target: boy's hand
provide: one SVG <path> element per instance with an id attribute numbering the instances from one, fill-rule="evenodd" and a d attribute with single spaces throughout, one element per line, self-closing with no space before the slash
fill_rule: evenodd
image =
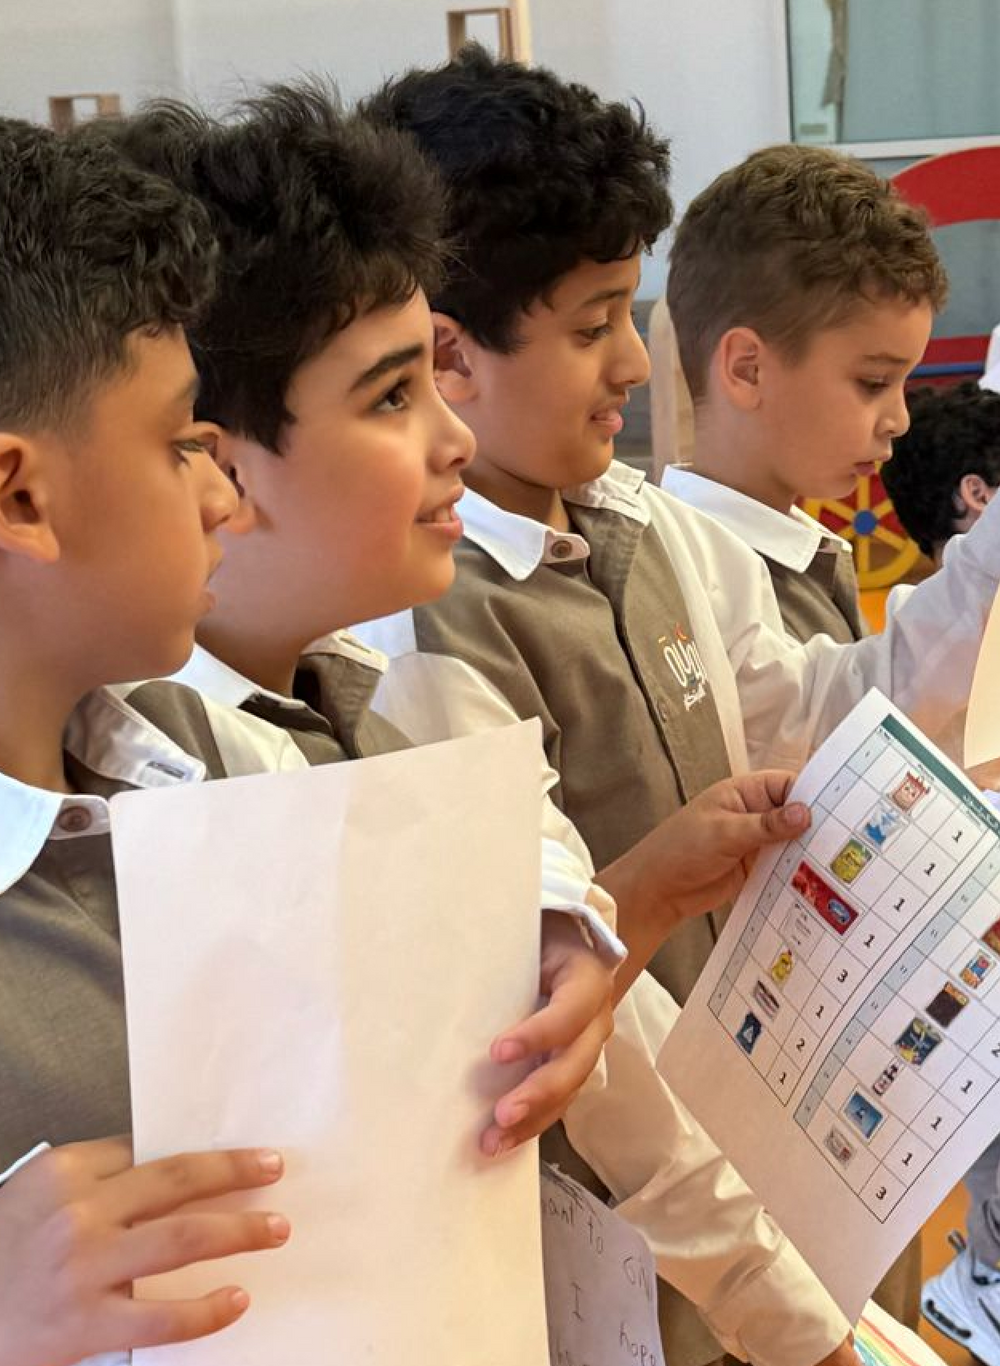
<path id="1" fill-rule="evenodd" d="M 618 933 L 630 950 L 615 985 L 618 1000 L 678 922 L 716 908 L 735 896 L 742 886 L 757 850 L 767 844 L 786 841 L 804 833 L 812 817 L 803 803 L 784 805 L 795 775 L 782 770 L 765 770 L 717 782 L 660 824 L 627 853 L 596 875 L 596 880 L 615 897 L 618 907 Z"/>
<path id="2" fill-rule="evenodd" d="M 283 1216 L 259 1213 L 180 1212 L 188 1202 L 273 1184 L 284 1170 L 279 1153 L 240 1150 L 182 1155 L 133 1167 L 130 1140 L 118 1138 L 58 1147 L 33 1159 L 0 1188 L 0 1366 L 67 1366 L 91 1355 L 194 1339 L 228 1326 L 242 1315 L 250 1301 L 244 1291 L 232 1286 L 190 1301 L 132 1300 L 131 1280 L 200 1261 L 284 1245 L 290 1230 Z"/>
<path id="3" fill-rule="evenodd" d="M 496 1103 L 493 1123 L 481 1137 L 481 1150 L 494 1157 L 539 1134 L 560 1118 L 597 1063 L 604 1044 L 613 1029 L 611 995 L 615 969 L 586 944 L 575 917 L 561 912 L 543 911 L 540 991 L 548 1002 L 519 1025 L 495 1039 L 490 1053 L 494 1062 L 519 1063 L 533 1059 L 544 1059 L 528 1077 Z"/>

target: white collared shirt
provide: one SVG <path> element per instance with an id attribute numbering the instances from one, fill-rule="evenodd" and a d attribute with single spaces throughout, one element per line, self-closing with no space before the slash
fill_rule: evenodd
<path id="1" fill-rule="evenodd" d="M 851 555 L 851 548 L 848 542 L 825 527 L 794 504 L 788 513 L 781 512 L 725 484 L 698 474 L 688 467 L 676 465 L 664 469 L 660 487 L 679 500 L 714 518 L 757 552 L 797 573 L 805 572 L 820 549 L 833 549 Z"/>

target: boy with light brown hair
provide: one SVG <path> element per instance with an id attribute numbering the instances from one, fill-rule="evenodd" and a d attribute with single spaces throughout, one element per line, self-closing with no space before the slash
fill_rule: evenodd
<path id="1" fill-rule="evenodd" d="M 947 280 L 921 211 L 901 199 L 891 183 L 855 159 L 823 148 L 781 145 L 756 152 L 720 176 L 692 202 L 679 225 L 671 251 L 667 296 L 682 365 L 695 407 L 695 444 L 690 466 L 667 468 L 662 487 L 725 524 L 765 559 L 788 634 L 802 642 L 821 631 L 845 643 L 865 635 L 849 541 L 835 535 L 795 506 L 798 499 L 845 500 L 891 455 L 891 442 L 909 427 L 903 384 L 922 353 L 931 320 L 947 299 Z M 850 537 L 871 532 L 876 513 L 844 507 Z"/>

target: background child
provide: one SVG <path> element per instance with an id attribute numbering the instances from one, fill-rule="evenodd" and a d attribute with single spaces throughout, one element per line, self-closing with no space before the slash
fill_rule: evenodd
<path id="1" fill-rule="evenodd" d="M 695 441 L 690 467 L 666 469 L 662 487 L 723 523 L 762 556 L 768 568 L 787 631 L 804 642 L 820 631 L 847 643 L 865 634 L 850 546 L 793 505 L 797 498 L 843 499 L 854 493 L 859 477 L 872 475 L 908 422 L 902 387 L 909 371 L 920 359 L 930 315 L 943 304 L 947 285 L 922 212 L 901 199 L 890 183 L 856 160 L 825 149 L 790 145 L 763 149 L 720 176 L 693 201 L 678 227 L 671 251 L 667 296 L 683 369 L 695 405 Z"/>
<path id="2" fill-rule="evenodd" d="M 425 245 L 437 231 L 438 188 L 400 135 L 343 115 L 316 91 L 283 89 L 250 103 L 242 122 L 215 130 L 177 107 L 127 122 L 117 133 L 132 153 L 193 185 L 213 215 L 223 246 L 222 288 L 208 317 L 193 332 L 195 351 L 206 363 L 203 409 L 223 425 L 219 456 L 244 491 L 246 531 L 216 579 L 218 604 L 202 626 L 204 644 L 182 676 L 211 696 L 282 723 L 299 744 L 355 746 L 368 699 L 380 679 L 380 656 L 337 633 L 306 648 L 322 627 L 340 626 L 357 614 L 440 592 L 459 527 L 452 510 L 471 450 L 467 433 L 443 405 L 433 383 L 431 318 L 419 283 L 435 286 Z M 623 1008 L 632 1036 L 611 1039 L 606 1077 L 587 1089 L 599 1122 L 620 1093 L 622 1071 L 654 1142 L 615 1164 L 628 1194 L 657 1182 L 655 1200 L 645 1190 L 635 1198 L 657 1235 L 661 1261 L 699 1295 L 736 1346 L 746 1340 L 765 1362 L 774 1336 L 821 1343 L 810 1362 L 844 1338 L 846 1323 L 734 1173 L 678 1107 L 656 1073 L 630 998 Z M 675 897 L 693 877 L 708 880 L 696 805 L 674 822 L 675 858 L 663 858 L 665 835 L 654 832 L 656 881 Z M 732 833 L 715 841 L 716 872 L 731 870 L 748 843 Z M 624 904 L 637 879 L 635 857 L 604 874 Z M 592 870 L 584 850 L 574 877 L 582 898 Z M 657 1026 L 673 1006 L 651 982 Z M 149 707 L 156 685 L 133 696 L 136 706 Z M 496 698 L 487 698 L 477 716 L 496 714 Z"/>
<path id="3" fill-rule="evenodd" d="M 967 531 L 983 512 L 1000 484 L 1000 395 L 968 382 L 949 388 L 924 387 L 908 394 L 909 429 L 893 441 L 893 456 L 882 469 L 882 480 L 905 530 L 925 554 L 940 565 L 945 545 L 953 534 Z"/>
<path id="4" fill-rule="evenodd" d="M 213 243 L 203 211 L 179 191 L 125 166 L 107 149 L 76 149 L 25 123 L 0 122 L 0 545 L 0 796 L 4 834 L 0 867 L 0 1166 L 8 1177 L 0 1187 L 0 1361 L 5 1366 L 58 1366 L 98 1352 L 186 1340 L 224 1327 L 245 1312 L 248 1297 L 232 1285 L 193 1302 L 132 1301 L 126 1290 L 133 1277 L 237 1252 L 282 1246 L 290 1230 L 281 1215 L 178 1212 L 188 1200 L 269 1185 L 282 1174 L 277 1152 L 223 1152 L 181 1156 L 133 1168 L 128 1140 L 101 1138 L 130 1126 L 122 990 L 106 796 L 117 790 L 197 781 L 202 767 L 122 704 L 94 687 L 143 672 L 176 668 L 188 653 L 219 551 L 215 534 L 236 505 L 206 446 L 213 433 L 191 418 L 194 371 L 182 331 L 213 287 Z M 10 1174 L 10 1166 L 42 1140 L 61 1145 Z"/>

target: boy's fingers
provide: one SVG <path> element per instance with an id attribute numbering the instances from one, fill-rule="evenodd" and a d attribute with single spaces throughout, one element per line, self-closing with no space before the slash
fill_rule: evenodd
<path id="1" fill-rule="evenodd" d="M 603 1017 L 596 1020 L 576 1038 L 571 1046 L 550 1059 L 532 1072 L 516 1087 L 497 1102 L 493 1112 L 497 1127 L 510 1133 L 520 1142 L 539 1133 L 563 1113 L 596 1066 L 609 1031 Z"/>
<path id="2" fill-rule="evenodd" d="M 773 770 L 761 770 L 740 776 L 733 780 L 747 811 L 763 814 L 774 808 L 783 806 L 794 783 L 796 775 L 792 771 L 777 769 Z"/>
<path id="3" fill-rule="evenodd" d="M 776 842 L 796 837 L 808 829 L 811 822 L 811 813 L 809 807 L 800 802 L 795 802 L 763 813 L 760 818 L 764 842 Z"/>
<path id="4" fill-rule="evenodd" d="M 108 1182 L 102 1193 L 102 1203 L 109 1218 L 121 1223 L 129 1223 L 170 1213 L 188 1202 L 271 1184 L 283 1173 L 283 1159 L 279 1153 L 266 1149 L 238 1149 L 177 1155 L 149 1162 L 121 1173 Z"/>
<path id="5" fill-rule="evenodd" d="M 116 1244 L 113 1256 L 108 1262 L 107 1271 L 111 1283 L 121 1283 L 175 1269 L 197 1262 L 217 1259 L 240 1253 L 272 1249 L 284 1246 L 290 1235 L 290 1226 L 283 1214 L 256 1212 L 237 1213 L 201 1212 L 158 1219 L 137 1226 L 127 1231 Z"/>
<path id="6" fill-rule="evenodd" d="M 230 1286 L 213 1292 L 197 1300 L 162 1301 L 122 1299 L 121 1304 L 122 1322 L 117 1335 L 119 1341 L 126 1341 L 135 1348 L 156 1346 L 197 1339 L 227 1327 L 241 1317 L 249 1305 L 249 1296 L 240 1288 Z"/>
<path id="7" fill-rule="evenodd" d="M 516 1062 L 568 1047 L 598 1018 L 604 1022 L 606 1039 L 611 1029 L 610 1001 L 613 975 L 595 954 L 588 950 L 576 955 L 571 964 L 561 971 L 548 1003 L 517 1026 L 497 1038 L 490 1049 L 494 1062 Z"/>

